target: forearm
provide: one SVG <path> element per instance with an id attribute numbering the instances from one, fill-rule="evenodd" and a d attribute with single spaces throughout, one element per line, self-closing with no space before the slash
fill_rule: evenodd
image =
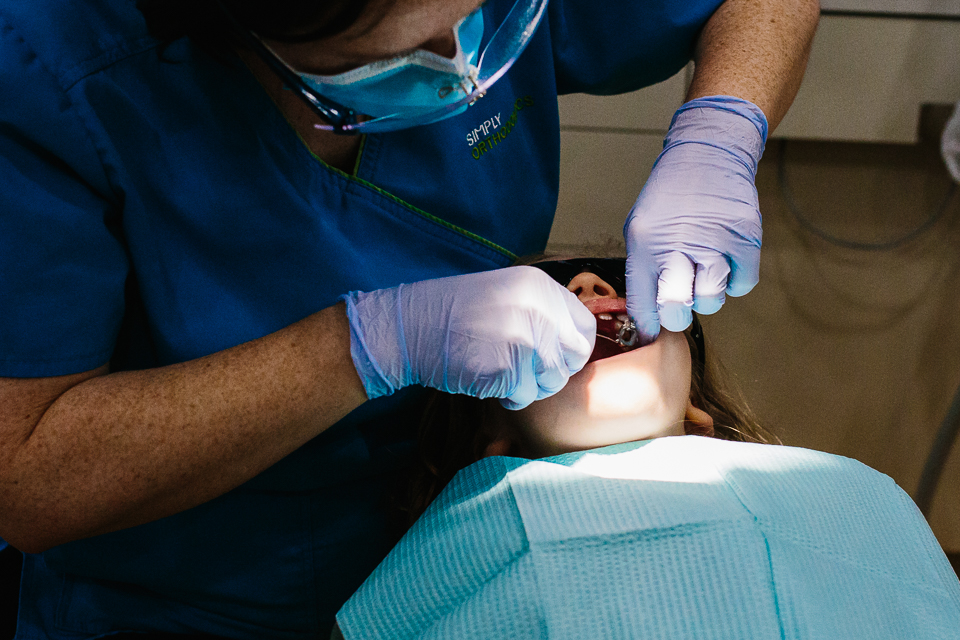
<path id="1" fill-rule="evenodd" d="M 67 541 L 145 523 L 196 506 L 242 484 L 316 436 L 367 399 L 349 354 L 349 330 L 341 303 L 268 336 L 200 359 L 159 369 L 114 373 L 93 378 L 68 390 L 47 408 L 35 428 L 12 455 L 1 456 L 6 467 L 0 474 L 0 512 L 12 515 L 5 537 L 22 545 L 24 551 L 36 551 Z"/>
<path id="2" fill-rule="evenodd" d="M 695 52 L 695 73 L 686 100 L 713 95 L 729 95 L 747 100 L 757 105 L 766 115 L 771 133 L 782 119 L 792 102 L 801 83 L 819 16 L 819 0 L 726 0 L 710 19 L 700 35 Z"/>

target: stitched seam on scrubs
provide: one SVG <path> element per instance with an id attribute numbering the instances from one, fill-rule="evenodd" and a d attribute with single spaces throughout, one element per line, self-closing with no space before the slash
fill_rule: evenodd
<path id="1" fill-rule="evenodd" d="M 520 257 L 517 255 L 489 240 L 420 209 L 415 206 L 363 179 L 356 177 L 349 178 L 355 181 L 398 204 L 439 225 L 455 232 L 502 254 L 514 261 Z"/>
<path id="2" fill-rule="evenodd" d="M 355 175 L 351 175 L 337 168 L 330 165 L 317 156 L 309 147 L 297 131 L 297 136 L 308 150 L 311 156 L 325 167 L 338 174 L 349 181 L 354 182 L 369 189 L 438 225 L 453 231 L 501 254 L 513 261 L 517 260 L 519 256 L 489 240 L 423 210 Z M 359 169 L 359 154 L 355 170 Z"/>
<path id="3" fill-rule="evenodd" d="M 27 41 L 25 37 L 18 31 L 10 19 L 4 15 L 0 15 L 0 36 L 10 33 L 14 35 L 18 43 L 33 56 L 33 59 L 48 76 L 54 79 L 62 94 L 63 98 L 70 107 L 63 112 L 70 111 L 75 119 L 81 126 L 92 148 L 100 162 L 100 169 L 103 173 L 104 183 L 108 185 L 111 190 L 111 195 L 116 199 L 113 204 L 119 201 L 120 197 L 110 176 L 102 151 L 86 122 L 82 116 L 75 101 L 70 97 L 68 90 L 63 87 L 62 80 Z M 94 193 L 105 199 L 105 195 L 81 178 L 82 182 Z"/>
<path id="4" fill-rule="evenodd" d="M 366 135 L 364 135 L 354 168 L 354 175 L 348 174 L 342 170 L 329 164 L 315 154 L 298 131 L 281 111 L 282 115 L 297 137 L 313 158 L 326 168 L 347 180 L 366 187 L 434 223 L 476 242 L 509 258 L 512 262 L 517 260 L 519 256 L 485 238 L 444 220 L 421 209 L 361 178 L 357 175 L 363 150 L 366 143 Z"/>
<path id="5" fill-rule="evenodd" d="M 106 69 L 122 61 L 139 55 L 143 53 L 157 48 L 158 44 L 156 40 L 151 37 L 147 37 L 129 44 L 129 46 L 119 47 L 102 53 L 94 58 L 80 62 L 65 70 L 60 79 L 65 85 L 65 90 L 68 91 L 81 81 Z M 73 80 L 69 77 L 74 74 L 79 74 Z"/>
<path id="6" fill-rule="evenodd" d="M 357 153 L 357 157 L 354 166 L 352 174 L 353 177 L 358 177 L 361 163 L 367 139 L 367 134 L 362 134 L 360 141 L 360 146 Z"/>
<path id="7" fill-rule="evenodd" d="M 60 74 L 54 73 L 53 68 L 44 63 L 39 55 L 27 42 L 14 25 L 13 21 L 7 15 L 0 15 L 0 25 L 6 24 L 10 31 L 16 32 L 21 43 L 28 47 L 49 75 L 57 79 L 60 89 L 65 93 L 71 90 L 74 86 L 85 78 L 100 72 L 109 67 L 125 59 L 136 56 L 146 51 L 157 48 L 159 44 L 155 38 L 148 36 L 142 38 L 102 52 L 92 58 L 78 62 L 72 66 L 63 70 Z M 79 74 L 74 78 L 70 78 L 75 74 Z"/>

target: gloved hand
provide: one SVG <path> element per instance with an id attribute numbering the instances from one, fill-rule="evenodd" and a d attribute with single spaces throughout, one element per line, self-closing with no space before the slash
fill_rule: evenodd
<path id="1" fill-rule="evenodd" d="M 624 227 L 627 251 L 627 310 L 636 323 L 644 344 L 657 337 L 661 325 L 672 331 L 683 331 L 692 321 L 691 308 L 701 314 L 712 314 L 721 308 L 726 295 L 739 296 L 748 293 L 758 282 L 762 229 L 754 178 L 767 136 L 767 121 L 760 109 L 748 101 L 726 96 L 713 96 L 689 101 L 676 112 L 665 140 L 664 147 Z"/>
<path id="2" fill-rule="evenodd" d="M 575 296 L 540 270 L 524 266 L 418 282 L 366 293 L 354 291 L 344 296 L 351 332 L 351 355 L 370 400 L 416 383 L 448 392 L 466 394 L 480 398 L 498 397 L 507 409 L 519 409 L 559 391 L 571 376 L 585 365 L 593 349 L 596 333 L 596 319 Z"/>

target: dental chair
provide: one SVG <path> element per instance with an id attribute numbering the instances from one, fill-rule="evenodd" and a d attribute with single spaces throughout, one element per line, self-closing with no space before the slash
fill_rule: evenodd
<path id="1" fill-rule="evenodd" d="M 947 413 L 935 437 L 934 442 L 923 469 L 916 494 L 916 503 L 925 517 L 929 517 L 931 506 L 941 474 L 949 456 L 950 452 L 960 430 L 960 387 L 958 387 Z"/>

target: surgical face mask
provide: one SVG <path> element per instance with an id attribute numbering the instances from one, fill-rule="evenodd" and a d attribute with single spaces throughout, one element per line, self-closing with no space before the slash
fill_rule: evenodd
<path id="1" fill-rule="evenodd" d="M 216 3 L 235 32 L 282 80 L 287 88 L 295 92 L 324 122 L 314 127 L 341 133 L 370 133 L 400 130 L 441 120 L 460 113 L 483 96 L 489 87 L 507 72 L 531 40 L 545 13 L 548 0 L 517 0 L 481 51 L 480 44 L 484 34 L 484 18 L 479 8 L 454 25 L 456 52 L 452 59 L 422 50 L 370 64 L 338 75 L 324 76 L 305 73 L 292 68 L 271 50 L 261 39 L 239 23 L 221 3 Z"/>
<path id="2" fill-rule="evenodd" d="M 403 112 L 413 115 L 435 112 L 468 96 L 477 87 L 479 50 L 484 28 L 483 13 L 477 9 L 457 23 L 454 28 L 456 52 L 452 59 L 422 49 L 388 60 L 378 61 L 338 75 L 325 76 L 302 73 L 298 74 L 308 86 L 319 94 L 368 116 L 381 117 Z"/>

